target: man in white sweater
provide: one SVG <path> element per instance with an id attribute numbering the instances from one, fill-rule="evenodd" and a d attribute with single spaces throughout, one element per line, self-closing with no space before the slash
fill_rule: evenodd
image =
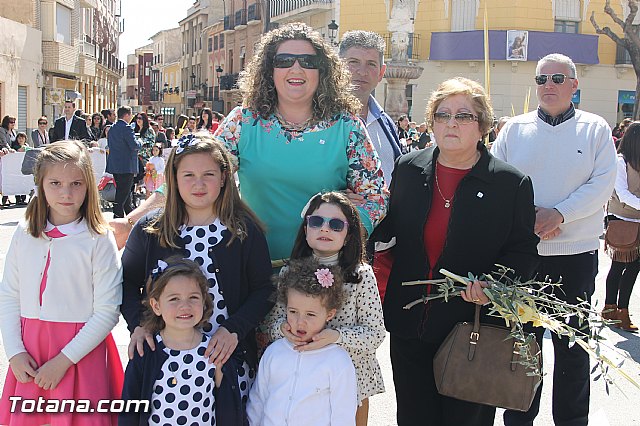
<path id="1" fill-rule="evenodd" d="M 500 132 L 491 152 L 497 157 L 513 165 L 531 177 L 534 188 L 536 211 L 535 231 L 541 240 L 538 246 L 539 260 L 537 279 L 542 280 L 547 277 L 554 282 L 562 282 L 562 292 L 557 292 L 557 296 L 572 303 L 590 298 L 594 290 L 598 261 L 599 236 L 603 233 L 603 207 L 612 193 L 616 175 L 616 156 L 610 128 L 603 118 L 574 108 L 571 99 L 578 86 L 575 63 L 568 57 L 558 54 L 550 54 L 538 61 L 536 72 L 538 110 L 510 119 Z M 556 425 L 588 425 L 590 384 L 588 355 L 577 345 L 569 348 L 567 340 L 553 335 L 555 361 L 553 383 L 553 417 Z M 528 412 L 506 411 L 504 416 L 505 426 L 531 425 L 539 410 L 541 385 L 532 406 Z M 578 328 L 577 318 L 571 318 L 571 324 Z M 536 333 L 542 346 L 542 329 Z"/>

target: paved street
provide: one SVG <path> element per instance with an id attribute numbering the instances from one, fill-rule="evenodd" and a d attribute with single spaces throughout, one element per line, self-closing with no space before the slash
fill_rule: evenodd
<path id="1" fill-rule="evenodd" d="M 592 382 L 591 417 L 589 424 L 599 426 L 640 425 L 640 410 L 637 405 L 640 400 L 640 391 L 614 373 L 613 375 L 619 388 L 614 385 L 609 387 L 609 395 L 606 391 L 602 379 Z M 392 373 L 388 353 L 388 338 L 377 352 L 382 369 L 387 389 L 387 393 L 370 398 L 370 426 L 384 426 L 395 425 L 395 395 L 393 389 Z M 4 262 L 12 234 L 18 221 L 24 214 L 24 208 L 13 208 L 0 211 L 0 272 L 4 267 Z M 550 338 L 546 338 L 544 348 L 545 370 L 549 379 L 545 384 L 540 414 L 536 422 L 536 426 L 553 424 L 551 416 L 551 362 L 553 354 Z M 640 336 L 620 331 L 607 330 L 604 334 L 608 343 L 629 353 L 636 363 L 640 363 Z M 596 306 L 602 307 L 604 298 L 604 280 L 609 267 L 609 260 L 601 251 L 596 293 L 594 299 Z M 126 346 L 128 342 L 128 333 L 122 320 L 113 332 L 124 363 L 126 360 Z M 631 300 L 631 312 L 636 324 L 640 323 L 640 289 L 636 288 Z M 0 386 L 4 383 L 8 363 L 3 350 L 0 346 Z M 640 365 L 625 364 L 626 371 L 640 383 Z M 495 424 L 502 425 L 501 412 L 498 412 Z"/>

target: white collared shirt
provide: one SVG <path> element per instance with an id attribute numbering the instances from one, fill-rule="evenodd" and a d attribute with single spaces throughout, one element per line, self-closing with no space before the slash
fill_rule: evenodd
<path id="1" fill-rule="evenodd" d="M 71 119 L 66 119 L 66 116 L 65 119 L 65 140 L 69 140 L 69 136 L 71 127 L 73 120 L 74 117 L 72 115 Z"/>
<path id="2" fill-rule="evenodd" d="M 388 140 L 386 135 L 379 122 L 371 112 L 369 109 L 366 124 L 366 128 L 369 134 L 370 139 L 376 150 L 380 159 L 385 183 L 387 187 L 390 187 L 395 160 L 393 148 L 390 144 L 394 142 Z"/>

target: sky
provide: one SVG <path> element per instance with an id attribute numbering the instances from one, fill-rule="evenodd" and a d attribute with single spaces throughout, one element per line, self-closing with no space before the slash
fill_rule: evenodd
<path id="1" fill-rule="evenodd" d="M 175 28 L 179 26 L 178 22 L 182 19 L 186 17 L 188 8 L 193 5 L 194 0 L 121 0 L 123 18 L 125 31 L 120 35 L 119 42 L 119 59 L 126 63 L 126 55 L 134 53 L 135 49 L 150 43 L 149 38 L 158 32 L 165 29 Z"/>

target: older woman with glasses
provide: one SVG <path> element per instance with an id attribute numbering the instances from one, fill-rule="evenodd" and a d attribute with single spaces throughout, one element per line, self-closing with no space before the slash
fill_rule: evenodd
<path id="1" fill-rule="evenodd" d="M 485 284 L 476 280 L 462 295 L 446 302 L 438 300 L 403 309 L 409 304 L 435 291 L 427 286 L 401 286 L 408 281 L 442 278 L 441 267 L 466 277 L 469 272 L 477 276 L 494 271 L 496 263 L 514 269 L 514 277 L 530 278 L 536 259 L 538 238 L 534 232 L 535 213 L 531 180 L 511 166 L 493 157 L 484 146 L 483 137 L 488 134 L 492 126 L 493 112 L 485 91 L 478 83 L 464 78 L 455 78 L 443 82 L 431 96 L 427 107 L 426 120 L 434 134 L 437 146 L 412 152 L 400 158 L 393 173 L 388 214 L 371 238 L 387 242 L 395 236 L 394 259 L 384 301 L 385 324 L 391 335 L 390 348 L 398 411 L 397 416 L 398 425 L 493 425 L 496 408 L 441 396 L 437 391 L 433 371 L 433 358 L 440 345 L 457 322 L 473 320 L 476 304 L 483 305 L 489 301 L 482 289 Z"/>
<path id="2" fill-rule="evenodd" d="M 324 190 L 345 190 L 357 201 L 359 211 L 366 230 L 370 233 L 386 211 L 386 197 L 380 162 L 363 124 L 357 116 L 361 103 L 351 94 L 349 73 L 331 46 L 324 41 L 321 35 L 303 23 L 285 25 L 264 35 L 239 83 L 244 95 L 243 106 L 232 110 L 215 133 L 236 158 L 239 166 L 238 174 L 243 198 L 266 225 L 270 253 L 275 266 L 290 255 L 303 208 L 312 195 Z"/>

